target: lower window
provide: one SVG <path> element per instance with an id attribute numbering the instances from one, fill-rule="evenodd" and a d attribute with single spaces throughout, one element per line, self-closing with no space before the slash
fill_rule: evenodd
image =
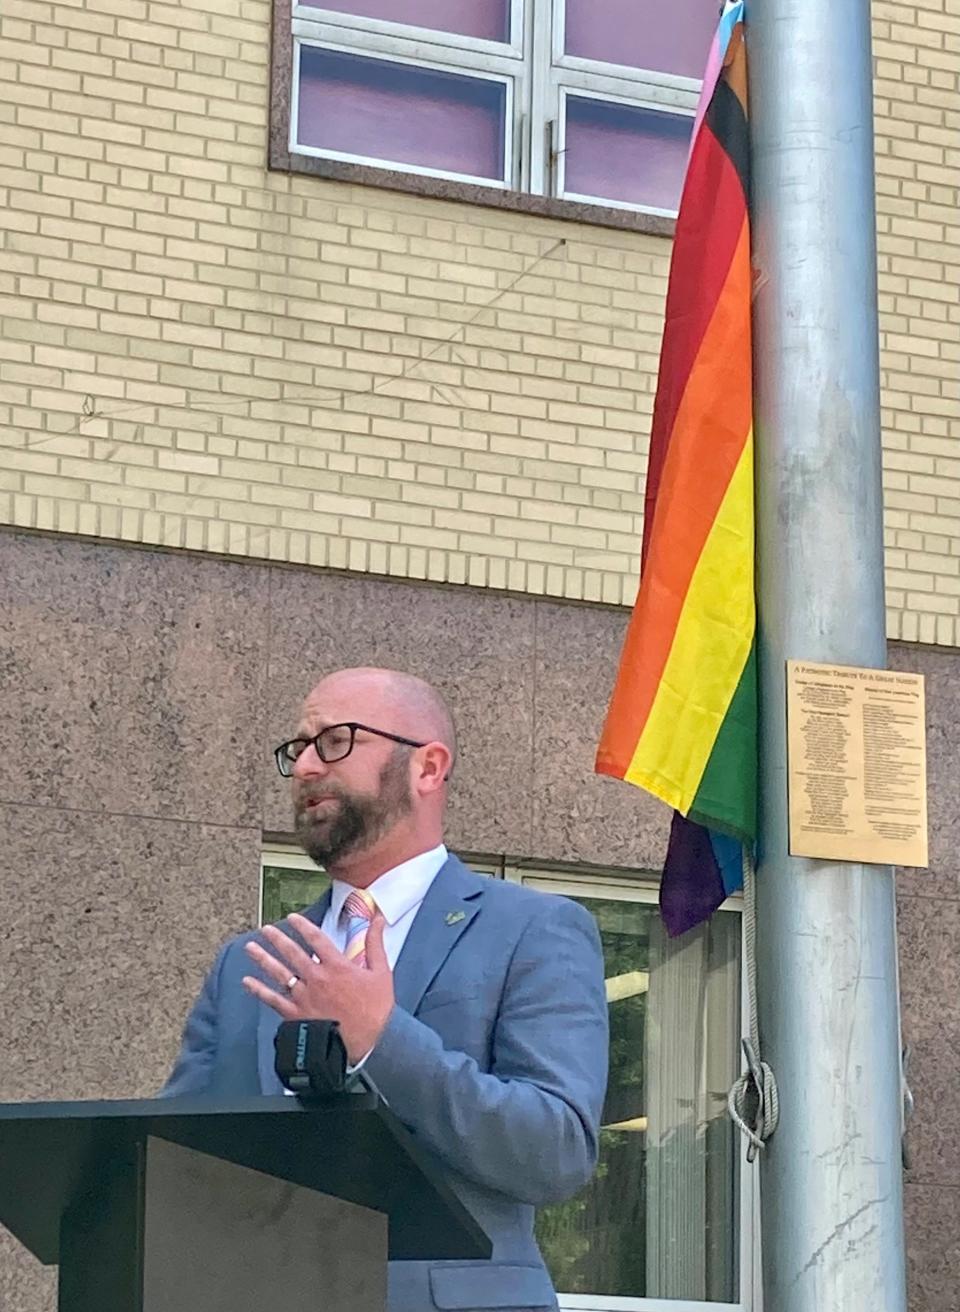
<path id="1" fill-rule="evenodd" d="M 727 1092 L 738 1074 L 741 1027 L 740 913 L 728 905 L 706 924 L 676 940 L 669 939 L 660 920 L 655 887 L 628 878 L 512 869 L 496 859 L 465 859 L 474 870 L 577 900 L 596 918 L 602 942 L 610 1020 L 610 1077 L 602 1121 L 599 1167 L 591 1183 L 571 1201 L 539 1212 L 536 1234 L 564 1309 L 581 1312 L 650 1312 L 668 1305 L 672 1311 L 750 1307 L 755 1282 L 752 1225 L 755 1202 L 746 1172 L 741 1187 L 741 1147 L 726 1111 Z M 276 920 L 317 900 L 328 880 L 302 852 L 274 848 L 263 853 L 261 919 Z"/>
<path id="2" fill-rule="evenodd" d="M 735 910 L 718 911 L 710 922 L 676 940 L 669 939 L 660 920 L 655 891 L 626 881 L 607 881 L 588 876 L 558 878 L 516 873 L 525 884 L 576 899 L 597 919 L 603 947 L 610 1021 L 610 1076 L 602 1120 L 600 1164 L 591 1184 L 570 1202 L 543 1210 L 538 1217 L 537 1236 L 564 1308 L 645 1308 L 647 1300 L 680 1300 L 682 1304 L 740 1304 L 741 1225 L 739 1143 L 726 1109 L 728 1090 L 739 1072 L 740 1004 L 740 916 Z"/>

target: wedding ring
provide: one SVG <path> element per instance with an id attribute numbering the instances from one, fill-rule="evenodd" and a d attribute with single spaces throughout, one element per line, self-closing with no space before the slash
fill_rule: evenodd
<path id="1" fill-rule="evenodd" d="M 286 984 L 286 989 L 289 994 L 293 989 L 300 981 L 299 977 L 295 975 L 291 975 Z"/>

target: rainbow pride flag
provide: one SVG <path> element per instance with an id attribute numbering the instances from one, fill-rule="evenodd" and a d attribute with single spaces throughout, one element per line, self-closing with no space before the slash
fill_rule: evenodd
<path id="1" fill-rule="evenodd" d="M 757 750 L 751 334 L 751 284 L 746 73 L 742 0 L 727 0 L 710 54 L 695 124 L 673 248 L 647 476 L 641 580 L 597 756 L 596 769 L 646 789 L 676 809 L 661 887 L 661 910 L 668 932 L 677 935 L 706 918 L 741 881 L 743 845 L 752 845 L 756 831 Z"/>

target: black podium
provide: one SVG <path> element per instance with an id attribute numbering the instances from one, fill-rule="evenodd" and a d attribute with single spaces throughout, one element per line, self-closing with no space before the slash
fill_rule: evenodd
<path id="1" fill-rule="evenodd" d="M 328 1312 L 384 1312 L 387 1260 L 488 1258 L 491 1243 L 400 1124 L 373 1093 L 338 1094 L 306 1105 L 291 1097 L 253 1098 L 229 1102 L 189 1098 L 118 1102 L 0 1104 L 0 1221 L 43 1263 L 60 1265 L 58 1312 L 262 1312 L 263 1307 L 306 1306 Z"/>

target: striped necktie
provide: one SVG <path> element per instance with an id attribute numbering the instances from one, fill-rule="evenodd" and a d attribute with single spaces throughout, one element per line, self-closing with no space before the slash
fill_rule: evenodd
<path id="1" fill-rule="evenodd" d="M 362 967 L 366 967 L 366 939 L 369 926 L 377 910 L 376 902 L 366 890 L 352 890 L 346 898 L 341 913 L 341 922 L 345 927 L 346 934 L 344 951 L 347 958 Z"/>

